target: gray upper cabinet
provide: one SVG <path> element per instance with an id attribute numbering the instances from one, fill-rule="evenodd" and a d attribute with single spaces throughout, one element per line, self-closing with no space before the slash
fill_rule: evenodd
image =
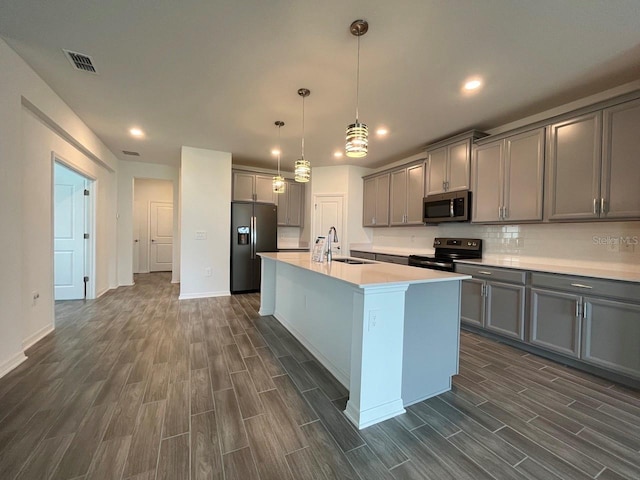
<path id="1" fill-rule="evenodd" d="M 278 226 L 289 226 L 302 227 L 304 224 L 304 185 L 294 181 L 287 180 L 284 193 L 278 195 L 277 199 L 278 209 Z"/>
<path id="2" fill-rule="evenodd" d="M 601 145 L 602 133 L 602 112 L 595 112 L 551 125 L 549 135 L 547 193 L 547 219 L 554 220 L 589 219 L 599 218 L 600 200 Z"/>
<path id="3" fill-rule="evenodd" d="M 451 191 L 470 190 L 471 150 L 474 141 L 487 135 L 476 130 L 472 130 L 427 146 L 426 174 L 427 182 L 425 186 L 425 196 L 439 194 Z"/>
<path id="4" fill-rule="evenodd" d="M 603 119 L 604 128 L 603 141 L 602 174 L 601 186 L 602 194 L 600 213 L 601 218 L 640 218 L 640 99 L 612 107 L 604 110 Z"/>
<path id="5" fill-rule="evenodd" d="M 471 140 L 465 139 L 437 149 L 432 151 L 427 152 L 428 157 L 427 162 L 428 179 L 426 191 L 426 195 L 438 194 L 450 191 L 456 191 L 469 189 Z"/>
<path id="6" fill-rule="evenodd" d="M 544 152 L 545 128 L 535 130 L 508 137 L 497 141 L 480 145 L 475 148 L 472 166 L 472 183 L 473 197 L 472 220 L 476 222 L 504 222 L 541 221 L 543 214 Z"/>
<path id="7" fill-rule="evenodd" d="M 389 206 L 390 176 L 388 172 L 384 174 L 370 177 L 364 179 L 363 210 L 363 226 L 367 227 L 384 226 L 389 226 Z"/>
<path id="8" fill-rule="evenodd" d="M 390 225 L 415 225 L 423 223 L 422 213 L 424 189 L 424 163 L 419 163 L 391 172 L 390 177 L 391 182 L 390 191 Z"/>
<path id="9" fill-rule="evenodd" d="M 232 197 L 234 201 L 251 201 L 267 203 L 277 203 L 276 195 L 273 191 L 272 184 L 273 177 L 267 175 L 241 171 L 233 171 L 233 190 Z"/>

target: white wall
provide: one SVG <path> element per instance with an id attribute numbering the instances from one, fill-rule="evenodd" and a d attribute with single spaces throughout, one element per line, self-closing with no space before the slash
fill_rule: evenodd
<path id="1" fill-rule="evenodd" d="M 40 271 L 38 265 L 42 265 L 42 249 L 44 244 L 28 242 L 23 246 L 24 238 L 42 233 L 25 226 L 39 224 L 34 214 L 41 219 L 49 219 L 45 228 L 51 228 L 51 198 L 35 212 L 33 204 L 25 205 L 25 200 L 31 201 L 31 191 L 25 191 L 24 186 L 31 188 L 31 179 L 40 174 L 51 179 L 51 149 L 46 154 L 46 172 L 30 170 L 25 165 L 38 169 L 44 166 L 39 161 L 25 156 L 24 145 L 29 144 L 30 152 L 43 152 L 51 146 L 38 144 L 62 141 L 86 157 L 82 161 L 90 161 L 111 172 L 117 170 L 118 160 L 81 120 L 4 41 L 0 39 L 0 215 L 4 232 L 0 239 L 1 270 L 0 278 L 0 377 L 23 359 L 23 342 L 36 340 L 34 333 L 46 331 L 47 324 L 53 324 L 52 309 L 40 312 L 24 311 L 24 305 L 31 302 L 31 285 L 42 285 L 40 305 L 44 305 L 43 291 L 53 292 L 52 259 L 47 260 L 50 268 Z M 115 250 L 110 249 L 99 254 L 103 262 L 96 266 L 96 272 L 108 289 L 115 286 L 116 273 Z M 99 233 L 107 245 L 113 246 L 115 241 L 115 216 L 106 219 Z M 48 140 L 22 132 L 23 123 L 43 134 Z M 39 118 L 40 127 L 33 116 L 27 118 L 23 108 Z M 109 192 L 109 185 L 105 185 L 105 192 Z M 58 136 L 56 141 L 51 135 Z"/>
<path id="2" fill-rule="evenodd" d="M 180 280 L 180 239 L 179 200 L 180 196 L 179 187 L 179 170 L 175 167 L 157 164 L 141 162 L 121 162 L 118 171 L 118 196 L 117 200 L 118 216 L 118 234 L 117 238 L 118 252 L 117 264 L 118 268 L 118 284 L 122 286 L 127 285 L 133 285 L 133 194 L 134 179 L 146 178 L 171 181 L 173 185 L 174 225 L 173 265 L 172 282 L 177 284 Z"/>
<path id="3" fill-rule="evenodd" d="M 181 280 L 180 299 L 230 295 L 230 209 L 232 176 L 231 171 L 231 153 L 182 146 L 181 163 L 181 207 Z M 196 232 L 205 232 L 206 239 L 196 239 Z M 212 276 L 204 276 L 207 268 L 211 268 Z"/>
<path id="4" fill-rule="evenodd" d="M 150 241 L 149 234 L 150 206 L 151 202 L 161 202 L 173 204 L 174 199 L 173 188 L 173 182 L 164 180 L 146 179 L 135 178 L 134 181 L 134 205 L 133 228 L 134 232 L 137 232 L 137 238 L 138 242 L 133 244 L 133 250 L 138 249 L 137 262 L 134 253 L 134 258 L 133 267 L 134 273 L 149 273 L 149 255 Z M 174 231 L 175 229 L 177 216 L 174 211 Z"/>
<path id="5" fill-rule="evenodd" d="M 362 177 L 372 171 L 366 168 L 347 165 L 329 167 L 316 167 L 312 169 L 310 208 L 311 212 L 311 223 L 309 230 L 313 230 L 313 222 L 314 208 L 313 201 L 315 195 L 326 194 L 344 194 L 344 220 L 346 231 L 337 233 L 345 250 L 350 243 L 364 243 L 372 241 L 371 229 L 362 227 L 363 191 L 363 184 Z"/>
<path id="6" fill-rule="evenodd" d="M 22 200 L 23 209 L 22 236 L 23 259 L 22 263 L 23 283 L 22 311 L 24 341 L 28 346 L 53 329 L 54 319 L 53 264 L 53 166 L 52 151 L 68 166 L 84 176 L 94 179 L 93 188 L 95 207 L 94 221 L 96 262 L 94 266 L 95 292 L 98 297 L 115 285 L 115 206 L 117 185 L 115 174 L 90 159 L 55 133 L 29 110 L 23 107 L 22 114 L 23 195 Z M 40 297 L 33 306 L 32 292 L 38 292 Z"/>

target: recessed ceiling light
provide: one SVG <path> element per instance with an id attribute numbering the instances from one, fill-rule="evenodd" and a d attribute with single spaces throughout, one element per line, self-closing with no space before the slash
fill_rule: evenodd
<path id="1" fill-rule="evenodd" d="M 467 91 L 472 91 L 476 90 L 482 86 L 482 82 L 481 80 L 476 78 L 477 79 L 473 79 L 466 81 L 463 88 Z"/>
<path id="2" fill-rule="evenodd" d="M 144 136 L 144 132 L 139 128 L 133 127 L 135 128 L 131 128 L 129 131 L 131 135 L 136 137 L 140 137 Z"/>
<path id="3" fill-rule="evenodd" d="M 280 150 L 276 149 L 272 149 L 271 152 L 271 154 L 275 156 L 280 154 L 281 153 Z"/>
<path id="4" fill-rule="evenodd" d="M 384 136 L 388 134 L 388 129 L 383 127 L 376 129 L 376 134 L 379 136 Z"/>
<path id="5" fill-rule="evenodd" d="M 343 155 L 342 151 L 335 151 L 333 155 L 337 158 L 341 158 Z"/>

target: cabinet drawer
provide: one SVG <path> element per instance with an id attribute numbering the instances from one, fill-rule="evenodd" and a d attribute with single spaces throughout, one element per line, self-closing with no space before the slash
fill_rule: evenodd
<path id="1" fill-rule="evenodd" d="M 520 284 L 524 285 L 526 282 L 526 271 L 507 269 L 492 267 L 475 266 L 464 264 L 456 263 L 455 268 L 456 272 L 472 275 L 474 278 L 499 281 L 510 283 Z"/>
<path id="2" fill-rule="evenodd" d="M 350 256 L 352 257 L 365 259 L 372 260 L 376 260 L 376 254 L 370 252 L 366 252 L 354 250 L 350 250 Z"/>
<path id="3" fill-rule="evenodd" d="M 408 257 L 396 255 L 380 254 L 375 254 L 375 260 L 382 262 L 392 263 L 404 265 L 408 265 Z"/>
<path id="4" fill-rule="evenodd" d="M 639 302 L 640 296 L 640 284 L 629 282 L 582 277 L 533 272 L 532 275 L 532 285 L 536 287 L 542 287 L 557 290 L 561 290 L 584 295 L 590 295 L 603 296 L 623 299 L 627 299 L 633 302 Z"/>

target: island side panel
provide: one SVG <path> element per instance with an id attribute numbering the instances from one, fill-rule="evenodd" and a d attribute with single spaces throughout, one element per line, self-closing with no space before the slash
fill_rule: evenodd
<path id="1" fill-rule="evenodd" d="M 276 295 L 276 271 L 279 263 L 266 257 L 261 257 L 261 278 L 260 301 L 260 307 L 259 314 L 262 316 L 273 315 L 275 311 Z"/>
<path id="2" fill-rule="evenodd" d="M 282 262 L 278 262 L 275 280 L 276 290 L 275 296 L 276 302 L 274 315 L 333 375 L 340 382 L 348 389 L 350 384 L 352 317 L 353 305 L 353 294 L 357 287 L 321 274 L 293 266 Z"/>
<path id="3" fill-rule="evenodd" d="M 396 284 L 364 288 L 354 296 L 350 394 L 345 414 L 357 427 L 361 429 L 405 412 L 401 396 L 402 384 L 405 293 L 409 284 Z"/>
<path id="4" fill-rule="evenodd" d="M 405 406 L 407 406 L 437 395 L 451 389 L 451 377 L 458 373 L 460 322 L 460 303 L 461 281 L 446 281 L 446 282 L 415 284 L 410 286 L 406 294 L 405 313 L 405 334 L 404 338 L 402 396 Z"/>

